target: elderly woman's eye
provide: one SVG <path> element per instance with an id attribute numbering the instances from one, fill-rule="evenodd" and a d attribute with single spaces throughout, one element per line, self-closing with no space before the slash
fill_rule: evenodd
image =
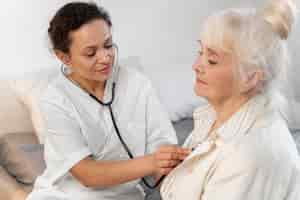
<path id="1" fill-rule="evenodd" d="M 113 46 L 113 44 L 108 44 L 103 47 L 106 49 L 111 49 Z"/>
<path id="2" fill-rule="evenodd" d="M 198 53 L 197 51 L 198 55 L 203 55 L 203 51 L 198 51 Z"/>

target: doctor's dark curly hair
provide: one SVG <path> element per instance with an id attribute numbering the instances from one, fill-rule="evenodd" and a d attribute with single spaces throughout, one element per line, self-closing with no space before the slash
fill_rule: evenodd
<path id="1" fill-rule="evenodd" d="M 57 11 L 57 12 L 50 22 L 48 30 L 48 35 L 52 44 L 53 50 L 59 50 L 65 53 L 69 53 L 69 48 L 72 41 L 69 36 L 70 32 L 74 31 L 78 29 L 83 25 L 87 24 L 92 21 L 96 19 L 100 19 L 105 21 L 110 28 L 112 25 L 111 19 L 107 11 L 103 7 L 99 7 L 94 3 L 77 2 L 73 2 L 65 5 Z"/>

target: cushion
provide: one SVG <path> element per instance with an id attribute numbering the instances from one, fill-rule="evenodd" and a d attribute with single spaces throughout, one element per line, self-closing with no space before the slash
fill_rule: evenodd
<path id="1" fill-rule="evenodd" d="M 299 153 L 300 153 L 300 130 L 296 131 L 291 131 L 292 134 L 294 139 Z"/>
<path id="2" fill-rule="evenodd" d="M 10 133 L 0 138 L 0 163 L 7 171 L 10 175 L 16 178 L 20 182 L 26 184 L 33 184 L 37 176 L 41 174 L 45 168 L 45 163 L 43 159 L 43 145 L 38 144 L 38 140 L 35 135 L 36 134 L 30 133 Z"/>
<path id="3" fill-rule="evenodd" d="M 18 100 L 17 96 L 14 91 L 11 87 L 11 82 L 9 81 L 1 80 L 0 83 L 0 100 L 1 98 L 0 108 L 1 112 L 0 113 L 0 136 L 9 132 L 32 132 L 33 130 L 33 126 L 30 117 L 30 113 L 22 103 L 22 102 Z"/>
<path id="4" fill-rule="evenodd" d="M 179 121 L 175 122 L 173 122 L 174 129 L 175 129 L 178 140 L 178 144 L 181 145 L 184 143 L 185 139 L 189 136 L 193 129 L 194 125 L 193 119 L 191 118 L 186 118 L 188 119 L 183 119 Z"/>
<path id="5" fill-rule="evenodd" d="M 59 67 L 53 68 L 44 69 L 42 70 L 33 72 L 25 77 L 21 77 L 16 80 L 12 81 L 12 87 L 16 94 L 18 99 L 26 106 L 29 111 L 30 115 L 29 115 L 33 125 L 34 133 L 36 133 L 39 140 L 39 143 L 44 144 L 44 138 L 43 134 L 45 129 L 44 121 L 43 121 L 41 112 L 38 106 L 38 99 L 43 93 L 47 87 L 50 81 L 54 79 L 59 71 Z"/>
<path id="6" fill-rule="evenodd" d="M 9 175 L 5 169 L 1 166 L 0 167 L 0 199 L 3 200 L 25 200 L 25 199 L 27 195 L 31 190 L 31 189 L 32 186 L 27 185 L 29 186 L 24 187 L 25 185 L 21 184 L 14 179 L 13 177 Z"/>

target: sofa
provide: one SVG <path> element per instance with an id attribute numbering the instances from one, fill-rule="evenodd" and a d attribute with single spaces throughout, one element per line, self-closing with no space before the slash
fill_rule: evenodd
<path id="1" fill-rule="evenodd" d="M 43 124 L 40 119 L 41 117 L 37 107 L 38 96 L 40 96 L 45 89 L 48 83 L 59 72 L 54 70 L 45 70 L 45 72 L 39 72 L 29 76 L 15 80 L 0 80 L 0 95 L 1 99 L 0 106 L 0 200 L 24 200 L 32 188 L 33 183 L 36 177 L 42 173 L 45 166 L 43 158 L 43 142 L 40 133 L 43 128 Z M 187 109 L 186 114 L 179 115 L 175 113 L 170 115 L 180 143 L 182 143 L 193 128 L 193 121 L 191 118 L 191 103 L 186 99 L 185 103 L 190 105 L 189 108 L 182 109 L 180 113 Z M 157 191 L 147 190 L 147 199 L 152 200 L 156 200 L 160 199 Z M 300 131 L 293 127 L 292 132 L 300 150 Z M 158 94 L 163 99 L 168 97 L 162 97 L 163 92 L 158 87 Z M 179 104 L 173 106 L 179 108 Z M 160 81 L 155 81 L 156 85 Z"/>

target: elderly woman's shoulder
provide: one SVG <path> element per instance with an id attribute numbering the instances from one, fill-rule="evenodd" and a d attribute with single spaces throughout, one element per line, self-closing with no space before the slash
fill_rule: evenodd
<path id="1" fill-rule="evenodd" d="M 268 123 L 261 127 L 255 128 L 245 135 L 239 142 L 235 144 L 235 150 L 232 156 L 233 158 L 250 167 L 256 168 L 267 169 L 277 168 L 279 170 L 285 166 L 292 165 L 295 160 L 299 160 L 299 157 L 296 146 L 290 133 L 286 125 L 282 120 L 274 118 L 273 123 Z"/>

